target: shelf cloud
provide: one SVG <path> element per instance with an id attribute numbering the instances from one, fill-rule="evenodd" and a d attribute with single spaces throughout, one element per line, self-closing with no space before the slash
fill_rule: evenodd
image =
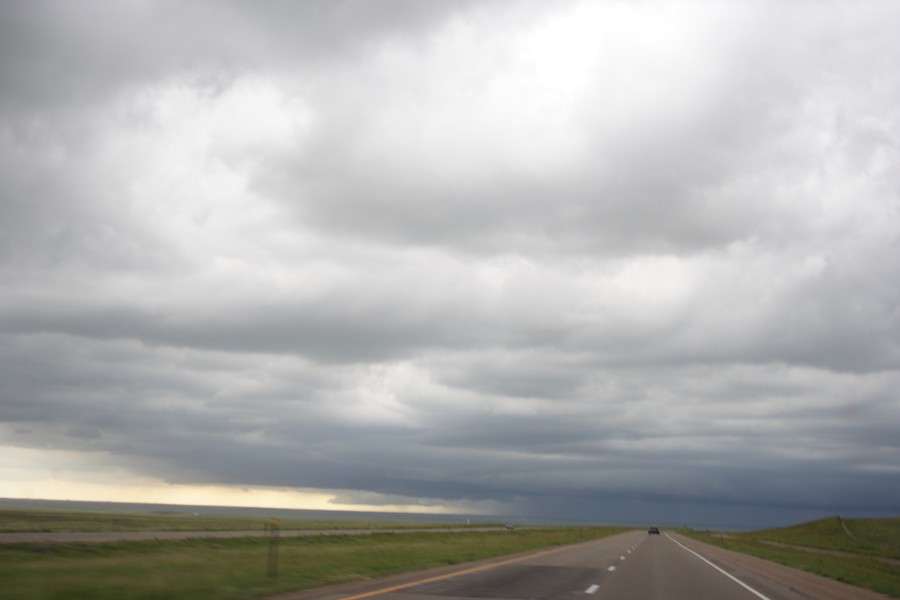
<path id="1" fill-rule="evenodd" d="M 767 524 L 829 514 L 884 515 L 900 504 L 900 153 L 900 74 L 895 67 L 900 6 L 892 3 L 662 2 L 287 2 L 103 3 L 9 2 L 0 7 L 0 405 L 0 496 L 44 497 L 84 485 L 112 500 L 131 481 L 166 489 L 282 489 L 329 494 L 335 506 L 383 506 L 568 520 Z"/>

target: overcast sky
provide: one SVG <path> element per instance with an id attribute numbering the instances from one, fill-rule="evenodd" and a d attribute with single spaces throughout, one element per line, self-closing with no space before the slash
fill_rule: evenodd
<path id="1" fill-rule="evenodd" d="M 827 515 L 897 514 L 900 493 L 900 2 L 718 2 L 168 1 L 11 1 L 0 5 L 0 496 L 444 511 L 575 520 L 765 525 Z"/>

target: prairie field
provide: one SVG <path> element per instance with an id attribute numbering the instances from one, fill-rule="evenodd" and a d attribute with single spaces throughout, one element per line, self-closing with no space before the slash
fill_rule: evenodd
<path id="1" fill-rule="evenodd" d="M 136 511 L 107 511 L 16 509 L 0 509 L 0 532 L 12 533 L 61 532 L 213 531 L 242 531 L 263 530 L 266 519 L 258 517 L 239 515 L 202 514 L 190 512 L 160 511 L 156 512 Z M 458 523 L 447 523 L 393 520 L 387 519 L 351 520 L 308 518 L 284 518 L 279 521 L 281 529 L 310 530 L 364 529 L 370 530 L 397 529 L 461 528 L 466 526 Z"/>

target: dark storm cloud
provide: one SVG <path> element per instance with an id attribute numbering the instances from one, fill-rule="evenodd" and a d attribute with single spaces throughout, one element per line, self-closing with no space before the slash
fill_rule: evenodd
<path id="1" fill-rule="evenodd" d="M 9 454 L 59 451 L 83 460 L 85 471 L 117 468 L 174 483 L 317 488 L 366 503 L 498 508 L 517 514 L 600 519 L 693 518 L 707 511 L 723 521 L 741 511 L 782 516 L 891 510 L 900 489 L 896 435 L 900 325 L 898 161 L 900 77 L 895 70 L 897 8 L 886 3 L 677 5 L 568 3 L 552 9 L 531 3 L 368 2 L 135 4 L 11 2 L 0 8 L 0 271 L 0 431 Z"/>

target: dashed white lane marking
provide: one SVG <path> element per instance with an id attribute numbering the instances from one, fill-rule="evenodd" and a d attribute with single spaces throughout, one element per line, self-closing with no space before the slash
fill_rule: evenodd
<path id="1" fill-rule="evenodd" d="M 685 546 L 673 538 L 668 534 L 666 534 L 667 537 L 685 550 L 693 554 L 726 576 L 731 579 L 750 592 L 762 600 L 772 600 L 751 587 L 711 562 L 696 552 Z"/>
<path id="2" fill-rule="evenodd" d="M 632 552 L 632 551 L 630 548 L 627 552 L 627 554 L 631 554 Z"/>
<path id="3" fill-rule="evenodd" d="M 585 592 L 587 594 L 593 594 L 599 589 L 599 585 L 592 585 L 586 589 Z"/>
<path id="4" fill-rule="evenodd" d="M 626 557 L 625 556 L 621 556 L 620 555 L 619 560 L 622 561 L 626 560 Z"/>
<path id="5" fill-rule="evenodd" d="M 614 566 L 609 566 L 607 570 L 611 572 L 616 570 L 616 567 Z"/>

